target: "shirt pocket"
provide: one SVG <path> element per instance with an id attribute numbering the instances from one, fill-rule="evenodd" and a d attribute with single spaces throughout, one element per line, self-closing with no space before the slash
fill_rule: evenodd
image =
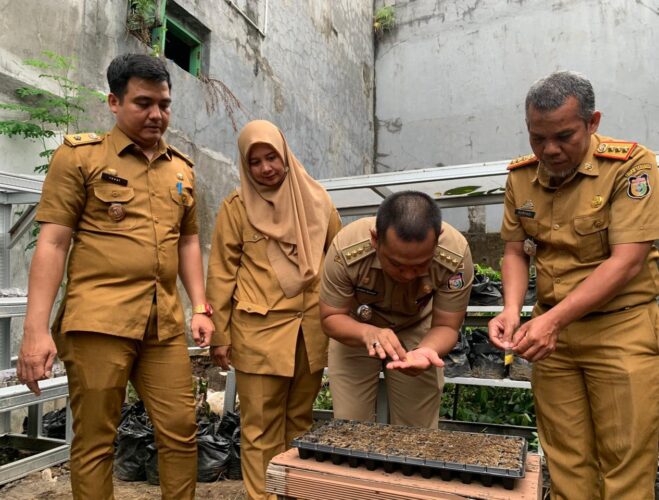
<path id="1" fill-rule="evenodd" d="M 538 221 L 532 218 L 525 217 L 521 217 L 520 219 L 522 227 L 528 236 L 535 238 L 538 236 L 539 229 L 538 226 Z"/>
<path id="2" fill-rule="evenodd" d="M 193 203 L 192 188 L 184 185 L 180 193 L 177 187 L 170 187 L 170 197 L 173 202 L 173 214 L 175 219 L 175 223 L 180 223 L 185 215 L 185 211 L 191 207 Z"/>
<path id="3" fill-rule="evenodd" d="M 608 241 L 608 234 L 609 218 L 608 211 L 593 215 L 581 216 L 574 217 L 574 227 L 579 260 L 582 262 L 591 262 L 603 259 L 609 256 L 610 252 Z"/>
<path id="4" fill-rule="evenodd" d="M 262 316 L 266 316 L 270 310 L 267 306 L 256 304 L 242 300 L 238 300 L 235 304 L 235 309 L 238 311 L 243 311 L 249 314 L 254 314 Z"/>
<path id="5" fill-rule="evenodd" d="M 91 216 L 95 225 L 104 230 L 117 231 L 129 230 L 135 226 L 137 218 L 133 201 L 135 194 L 132 187 L 109 185 L 99 185 L 93 187 L 93 194 L 91 210 Z"/>
<path id="6" fill-rule="evenodd" d="M 247 253 L 252 245 L 263 244 L 265 243 L 266 237 L 263 233 L 252 227 L 249 227 L 242 230 L 242 239 L 244 251 Z"/>

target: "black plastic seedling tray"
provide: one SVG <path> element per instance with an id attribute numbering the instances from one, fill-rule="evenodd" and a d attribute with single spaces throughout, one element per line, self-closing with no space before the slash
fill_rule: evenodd
<path id="1" fill-rule="evenodd" d="M 292 446 L 297 447 L 300 458 L 305 459 L 313 458 L 320 462 L 330 459 L 336 465 L 346 462 L 351 467 L 365 466 L 369 471 L 381 467 L 389 474 L 399 468 L 406 477 L 418 473 L 426 479 L 437 475 L 443 480 L 450 480 L 457 476 L 465 484 L 477 479 L 485 486 L 490 486 L 496 481 L 501 482 L 505 489 L 514 489 L 515 479 L 524 477 L 527 446 L 525 438 L 514 436 L 504 436 L 456 431 L 435 430 L 344 420 L 332 420 L 321 425 L 310 432 L 292 441 Z M 394 453 L 384 453 L 374 450 L 378 448 L 376 440 L 380 440 L 383 432 L 393 437 L 417 433 L 420 440 L 432 440 L 434 433 L 442 433 L 457 442 L 467 439 L 473 443 L 482 440 L 483 444 L 492 447 L 499 443 L 505 444 L 510 455 L 510 449 L 514 449 L 513 461 L 519 466 L 513 467 L 497 466 L 485 463 L 460 463 L 452 461 L 437 460 L 424 455 L 422 451 L 417 451 L 416 456 Z M 369 441 L 368 449 L 359 449 L 358 439 L 350 440 L 350 432 L 359 431 L 362 441 Z M 328 435 L 341 433 L 341 439 L 333 439 Z M 437 450 L 432 457 L 442 457 L 442 450 Z M 335 447 L 327 442 L 339 441 Z"/>

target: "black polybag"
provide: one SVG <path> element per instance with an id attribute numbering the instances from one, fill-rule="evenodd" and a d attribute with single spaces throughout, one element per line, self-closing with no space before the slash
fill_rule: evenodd
<path id="1" fill-rule="evenodd" d="M 458 340 L 455 346 L 447 355 L 443 357 L 444 365 L 444 376 L 452 378 L 457 377 L 471 377 L 471 369 L 468 357 L 470 349 L 465 333 L 460 330 Z"/>
<path id="2" fill-rule="evenodd" d="M 471 332 L 470 355 L 472 377 L 478 378 L 497 379 L 505 378 L 504 352 L 489 343 L 488 335 L 486 330 L 475 329 Z"/>
<path id="3" fill-rule="evenodd" d="M 61 409 L 48 412 L 42 416 L 42 430 L 41 432 L 44 437 L 59 439 L 65 439 L 66 425 L 66 408 L 61 408 Z M 23 422 L 23 433 L 27 432 L 28 419 L 26 416 Z"/>
<path id="4" fill-rule="evenodd" d="M 153 428 L 142 402 L 138 401 L 127 409 L 119 425 L 116 438 L 114 464 L 113 468 L 115 477 L 124 481 L 142 481 L 146 479 L 146 464 L 149 457 L 149 452 L 147 448 L 154 441 Z"/>
<path id="5" fill-rule="evenodd" d="M 488 276 L 481 274 L 475 270 L 472 287 L 470 293 L 469 305 L 482 306 L 494 306 L 503 304 L 503 300 L 499 282 L 492 281 Z"/>

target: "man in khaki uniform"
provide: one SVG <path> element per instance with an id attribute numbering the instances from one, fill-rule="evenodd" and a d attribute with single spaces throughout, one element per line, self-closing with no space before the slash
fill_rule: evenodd
<path id="1" fill-rule="evenodd" d="M 653 499 L 659 434 L 659 320 L 656 297 L 659 290 L 658 253 L 652 242 L 659 237 L 659 183 L 655 154 L 634 142 L 619 141 L 596 134 L 600 120 L 591 83 L 578 73 L 562 71 L 550 75 L 532 85 L 526 99 L 526 120 L 533 154 L 511 162 L 506 191 L 502 238 L 506 241 L 503 265 L 505 300 L 504 311 L 490 322 L 490 339 L 501 348 L 511 348 L 519 355 L 534 362 L 532 381 L 541 443 L 548 462 L 553 499 Z M 520 327 L 519 315 L 527 285 L 529 261 L 536 258 L 538 302 L 533 310 L 533 319 Z"/>
<path id="2" fill-rule="evenodd" d="M 437 428 L 443 378 L 441 357 L 455 346 L 468 302 L 473 276 L 473 266 L 467 241 L 457 230 L 441 220 L 440 210 L 430 197 L 420 192 L 406 191 L 391 195 L 383 201 L 376 216 L 359 220 L 347 226 L 337 235 L 326 257 L 320 295 L 321 320 L 324 331 L 330 337 L 329 360 L 330 386 L 336 418 L 374 421 L 379 372 L 384 368 L 392 424 Z"/>
<path id="3" fill-rule="evenodd" d="M 73 418 L 74 437 L 71 448 L 71 480 L 74 499 L 114 499 L 112 481 L 113 443 L 128 380 L 133 384 L 145 404 L 154 426 L 163 499 L 194 499 L 196 479 L 196 429 L 190 365 L 184 332 L 183 313 L 175 282 L 179 274 L 193 304 L 201 305 L 194 312 L 206 313 L 201 256 L 198 236 L 192 162 L 161 138 L 169 123 L 171 85 L 167 68 L 160 59 L 132 54 L 115 57 L 108 69 L 109 105 L 117 125 L 106 135 L 84 134 L 67 136 L 51 161 L 36 219 L 42 224 L 30 272 L 27 314 L 18 364 L 19 379 L 39 395 L 38 381 L 48 377 L 57 352 L 66 365 Z M 206 314 L 193 314 L 191 326 L 194 341 L 200 346 L 208 345 L 214 328 Z M 72 237 L 73 243 L 69 259 L 66 292 L 50 335 L 48 320 L 62 277 Z"/>

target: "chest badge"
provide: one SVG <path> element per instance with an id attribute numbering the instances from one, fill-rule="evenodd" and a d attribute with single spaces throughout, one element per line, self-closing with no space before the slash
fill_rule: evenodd
<path id="1" fill-rule="evenodd" d="M 526 200 L 521 207 L 515 209 L 515 214 L 520 217 L 534 218 L 536 214 L 534 204 L 532 200 Z"/>
<path id="2" fill-rule="evenodd" d="M 524 240 L 523 246 L 523 250 L 525 254 L 530 256 L 532 257 L 536 255 L 537 251 L 537 244 L 532 238 L 528 238 Z"/>
<path id="3" fill-rule="evenodd" d="M 647 196 L 650 192 L 651 188 L 649 180 L 648 174 L 644 173 L 637 176 L 630 176 L 628 179 L 628 186 L 627 193 L 630 198 L 635 199 L 641 199 Z"/>
<path id="4" fill-rule="evenodd" d="M 603 198 L 601 195 L 598 195 L 594 196 L 591 202 L 591 207 L 594 208 L 598 208 L 602 206 L 603 202 Z"/>
<path id="5" fill-rule="evenodd" d="M 462 289 L 464 285 L 463 273 L 459 272 L 451 276 L 448 280 L 448 288 L 452 290 Z"/>
<path id="6" fill-rule="evenodd" d="M 112 203 L 108 209 L 108 213 L 110 217 L 113 221 L 118 222 L 124 219 L 126 215 L 126 211 L 124 207 L 121 203 Z"/>
<path id="7" fill-rule="evenodd" d="M 361 321 L 368 321 L 372 319 L 372 313 L 373 315 L 372 309 L 370 306 L 363 304 L 356 309 L 356 314 L 357 318 Z"/>

